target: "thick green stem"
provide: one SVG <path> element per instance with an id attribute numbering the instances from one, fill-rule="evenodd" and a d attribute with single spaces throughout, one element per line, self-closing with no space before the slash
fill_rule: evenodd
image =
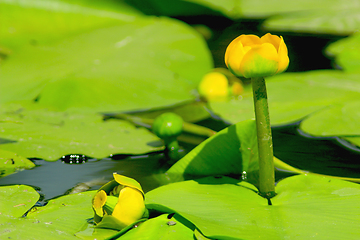
<path id="1" fill-rule="evenodd" d="M 274 172 L 273 151 L 273 147 L 271 130 L 269 114 L 266 88 L 265 81 L 263 77 L 259 77 L 257 78 L 252 78 L 253 95 L 256 120 L 257 132 L 259 155 L 259 190 L 261 195 L 269 199 L 275 195 L 275 176 Z"/>

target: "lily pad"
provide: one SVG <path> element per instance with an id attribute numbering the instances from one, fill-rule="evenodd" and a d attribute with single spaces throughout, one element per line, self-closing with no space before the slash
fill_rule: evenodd
<path id="1" fill-rule="evenodd" d="M 84 108 L 94 112 L 124 111 L 163 107 L 195 99 L 192 92 L 196 87 L 202 76 L 210 70 L 212 66 L 211 54 L 207 47 L 205 42 L 197 32 L 182 22 L 164 17 L 150 17 L 127 13 L 127 19 L 119 19 L 103 26 L 80 31 L 39 45 L 25 47 L 9 56 L 1 67 L 0 75 L 1 79 L 0 86 L 3 92 L 0 97 L 0 102 L 6 102 L 14 100 L 34 100 L 38 105 L 55 107 L 60 110 L 64 110 L 72 108 Z M 36 11 L 32 17 L 36 18 Z M 46 22 L 46 17 L 41 19 Z"/>
<path id="2" fill-rule="evenodd" d="M 75 154 L 82 154 L 96 158 L 102 158 L 107 157 L 112 154 L 140 154 L 160 150 L 164 147 L 159 139 L 145 128 L 137 128 L 128 122 L 121 120 L 112 120 L 104 121 L 100 114 L 74 112 L 59 112 L 42 109 L 24 109 L 22 105 L 17 105 L 9 104 L 6 106 L 2 105 L 1 119 L 5 119 L 0 124 L 0 131 L 3 138 L 9 140 L 0 145 L 2 149 L 14 152 L 25 157 L 32 158 L 40 158 L 48 160 L 58 160 L 62 155 Z"/>
<path id="3" fill-rule="evenodd" d="M 360 229 L 356 226 L 360 220 L 360 188 L 358 184 L 311 175 L 301 175 L 287 178 L 279 182 L 275 189 L 278 195 L 271 199 L 272 205 L 268 205 L 268 201 L 260 196 L 253 189 L 249 189 L 244 183 L 227 177 L 217 178 L 208 178 L 175 183 L 163 186 L 151 191 L 146 194 L 146 203 L 148 208 L 169 213 L 176 212 L 191 222 L 207 237 L 214 239 L 256 239 L 260 238 L 269 239 L 307 239 L 315 237 L 322 239 L 356 239 L 360 233 Z M 331 225 L 331 231 L 328 230 Z"/>
<path id="4" fill-rule="evenodd" d="M 360 29 L 360 22 L 358 17 L 359 5 L 357 0 L 349 0 L 345 1 L 341 0 L 307 0 L 299 1 L 277 0 L 268 1 L 266 0 L 251 0 L 253 1 L 231 0 L 218 1 L 216 0 L 189 0 L 183 1 L 183 5 L 189 2 L 197 4 L 219 12 L 225 16 L 234 20 L 246 18 L 268 19 L 264 21 L 264 26 L 267 30 L 278 31 L 324 33 L 347 34 L 355 32 Z M 156 0 L 157 4 L 168 8 L 172 7 L 166 1 L 160 0 Z M 168 11 L 161 11 L 166 14 Z M 201 14 L 200 10 L 197 14 Z"/>
<path id="5" fill-rule="evenodd" d="M 31 207 L 35 205 L 39 198 L 39 195 L 32 187 L 24 185 L 16 185 L 10 186 L 0 187 L 0 213 L 1 211 L 0 217 L 22 217 Z"/>
<path id="6" fill-rule="evenodd" d="M 256 129 L 255 120 L 247 120 L 233 125 L 221 131 L 212 137 L 209 138 L 200 144 L 171 167 L 165 174 L 173 181 L 178 181 L 195 177 L 200 178 L 198 177 L 221 175 L 230 175 L 232 174 L 241 176 L 245 171 L 248 179 L 256 185 L 257 181 L 258 163 Z"/>
<path id="7" fill-rule="evenodd" d="M 20 218 L 37 200 L 40 196 L 31 187 L 25 186 L 8 186 L 0 188 L 1 196 L 5 196 L 10 192 L 16 191 L 13 195 L 12 202 L 1 200 L 1 211 L 12 206 L 17 207 L 13 204 L 19 202 L 26 207 L 20 207 L 22 211 L 12 215 L 0 215 L 1 236 L 16 239 L 27 239 L 31 240 L 42 239 L 45 235 L 47 239 L 78 239 L 74 235 L 86 221 L 86 220 L 92 216 L 91 199 L 95 192 L 93 191 L 65 196 L 49 201 L 47 205 L 43 207 L 35 207 L 24 217 Z M 24 189 L 21 191 L 17 190 L 19 189 Z"/>
<path id="8" fill-rule="evenodd" d="M 117 21 L 126 21 L 130 22 L 134 20 L 134 14 L 141 15 L 138 11 L 126 4 L 109 0 L 105 0 L 100 2 L 76 0 L 72 1 L 62 0 L 30 0 L 26 1 L 8 0 L 0 0 L 0 22 L 2 22 L 0 29 L 0 34 L 2 37 L 0 40 L 0 46 L 11 49 L 11 52 L 17 51 L 25 46 L 43 44 L 47 42 L 75 34 L 81 32 L 86 31 L 110 24 Z"/>
<path id="9" fill-rule="evenodd" d="M 348 72 L 359 72 L 360 66 L 360 50 L 359 52 L 360 46 L 360 34 L 355 34 L 351 36 L 337 41 L 329 45 L 326 49 L 326 53 L 331 56 L 335 57 L 335 60 L 336 64 L 340 66 L 344 70 Z"/>
<path id="10" fill-rule="evenodd" d="M 358 101 L 351 102 L 335 104 L 323 110 L 313 114 L 308 118 L 302 121 L 300 126 L 302 131 L 308 134 L 315 136 L 327 137 L 334 136 L 360 136 L 360 132 L 358 119 L 360 118 L 360 102 Z"/>
<path id="11" fill-rule="evenodd" d="M 194 226 L 186 220 L 181 217 L 176 215 L 171 217 L 167 214 L 163 214 L 155 218 L 150 219 L 141 224 L 136 228 L 132 229 L 120 238 L 125 240 L 128 239 L 130 240 L 135 239 L 147 240 L 160 239 L 166 239 L 189 240 L 194 240 Z"/>
<path id="12" fill-rule="evenodd" d="M 3 177 L 11 174 L 21 170 L 28 169 L 35 167 L 35 164 L 31 161 L 15 153 L 0 149 L 0 177 Z"/>
<path id="13" fill-rule="evenodd" d="M 321 111 L 314 114 L 309 118 L 305 119 L 300 126 L 301 130 L 308 134 L 313 136 L 326 137 L 339 137 L 356 146 L 360 146 L 360 136 L 359 125 L 358 120 L 360 116 L 360 110 L 359 112 L 360 105 L 360 101 L 352 101 L 354 102 L 341 103 L 331 106 Z M 345 143 L 348 147 L 352 148 L 352 146 Z"/>

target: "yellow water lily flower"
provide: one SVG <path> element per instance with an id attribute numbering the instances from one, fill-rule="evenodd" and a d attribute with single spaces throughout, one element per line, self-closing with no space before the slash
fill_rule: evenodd
<path id="1" fill-rule="evenodd" d="M 213 99 L 227 97 L 228 95 L 228 81 L 226 77 L 226 76 L 221 73 L 217 72 L 212 72 L 205 74 L 199 85 L 199 93 L 200 95 L 205 97 L 208 99 Z"/>
<path id="2" fill-rule="evenodd" d="M 216 68 L 212 70 L 214 71 L 208 73 L 204 75 L 199 85 L 198 89 L 201 96 L 209 100 L 214 100 L 218 101 L 226 100 L 232 96 L 237 96 L 241 95 L 244 89 L 243 88 L 241 80 L 240 80 L 226 69 L 222 68 Z"/>
<path id="3" fill-rule="evenodd" d="M 285 71 L 289 64 L 288 51 L 283 38 L 278 36 L 268 33 L 260 38 L 255 35 L 241 35 L 233 40 L 226 49 L 225 56 L 225 63 L 231 72 L 236 75 L 248 78 L 255 77 L 261 77 L 270 76 Z"/>
<path id="4" fill-rule="evenodd" d="M 144 200 L 144 193 L 139 183 L 134 179 L 114 173 L 114 179 L 103 186 L 96 194 L 93 199 L 93 209 L 95 214 L 94 219 L 98 227 L 111 228 L 120 230 L 142 218 L 146 210 Z"/>
<path id="5" fill-rule="evenodd" d="M 120 192 L 118 200 L 118 202 L 115 207 L 112 213 L 112 216 L 119 220 L 124 226 L 125 227 L 131 224 L 140 219 L 143 215 L 145 211 L 145 207 L 143 194 L 139 191 L 136 189 L 129 187 L 124 187 Z"/>

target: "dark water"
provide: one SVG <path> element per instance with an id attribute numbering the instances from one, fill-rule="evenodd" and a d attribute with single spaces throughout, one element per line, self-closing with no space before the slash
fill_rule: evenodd
<path id="1" fill-rule="evenodd" d="M 25 170 L 5 177 L 0 179 L 0 185 L 4 185 L 23 184 L 30 185 L 37 189 L 44 199 L 50 199 L 64 194 L 73 189 L 77 184 L 84 183 L 90 187 L 86 190 L 94 190 L 99 188 L 107 182 L 113 179 L 112 174 L 115 172 L 138 180 L 141 184 L 145 192 L 157 187 L 159 185 L 152 179 L 151 175 L 162 170 L 162 160 L 165 154 L 148 154 L 150 155 L 132 156 L 128 156 L 120 160 L 115 160 L 107 158 L 101 160 L 91 159 L 81 164 L 68 164 L 60 160 L 53 162 L 49 162 L 42 160 L 33 160 L 37 166 L 33 169 L 29 170 Z"/>

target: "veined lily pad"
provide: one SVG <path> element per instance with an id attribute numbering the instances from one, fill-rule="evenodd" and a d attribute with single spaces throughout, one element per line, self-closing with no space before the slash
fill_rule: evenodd
<path id="1" fill-rule="evenodd" d="M 132 18 L 118 19 L 103 26 L 80 31 L 39 45 L 25 47 L 11 54 L 1 66 L 0 76 L 1 80 L 0 87 L 3 93 L 0 97 L 0 102 L 6 102 L 14 100 L 36 100 L 38 105 L 55 107 L 60 110 L 72 108 L 84 108 L 94 112 L 124 111 L 163 107 L 194 99 L 192 92 L 196 87 L 202 76 L 212 68 L 212 58 L 204 40 L 191 28 L 182 22 L 168 18 L 148 17 L 126 11 L 126 15 Z M 37 17 L 36 10 L 31 17 Z M 80 10 L 79 18 L 83 15 Z M 46 17 L 41 19 L 46 22 Z M 76 23 L 81 21 L 70 21 Z"/>
<path id="2" fill-rule="evenodd" d="M 91 199 L 95 192 L 93 191 L 65 196 L 50 201 L 46 206 L 33 208 L 24 218 L 20 217 L 35 204 L 39 197 L 35 190 L 30 187 L 22 185 L 0 187 L 0 195 L 5 198 L 1 200 L 0 207 L 1 213 L 9 212 L 9 214 L 0 214 L 0 233 L 2 237 L 17 239 L 27 239 L 32 240 L 45 238 L 48 239 L 78 239 L 74 235 L 86 222 L 92 216 Z M 16 209 L 15 213 L 12 209 Z"/>
<path id="3" fill-rule="evenodd" d="M 140 154 L 163 149 L 160 139 L 144 128 L 137 128 L 128 122 L 121 120 L 115 120 L 103 121 L 101 114 L 70 112 L 59 112 L 42 109 L 25 110 L 22 105 L 14 105 L 10 104 L 6 106 L 2 105 L 2 110 L 0 114 L 3 120 L 0 124 L 0 130 L 2 138 L 9 140 L 0 145 L 2 149 L 12 151 L 25 157 L 34 157 L 49 160 L 58 160 L 62 155 L 75 154 L 83 154 L 92 157 L 99 158 L 103 158 L 113 154 Z"/>
<path id="4" fill-rule="evenodd" d="M 24 185 L 16 185 L 14 186 L 10 186 L 0 187 L 0 213 L 1 211 L 0 217 L 22 217 L 31 207 L 35 205 L 39 198 L 39 195 L 32 187 Z M 5 221 L 0 221 L 3 225 Z"/>
<path id="5" fill-rule="evenodd" d="M 148 208 L 169 213 L 176 212 L 191 222 L 207 237 L 214 239 L 256 239 L 260 238 L 269 239 L 307 239 L 315 237 L 321 239 L 355 239 L 360 235 L 360 230 L 357 226 L 360 219 L 360 185 L 344 181 L 310 175 L 301 175 L 287 178 L 279 182 L 275 189 L 278 195 L 271 199 L 272 205 L 268 205 L 268 201 L 260 196 L 253 189 L 242 182 L 227 177 L 217 178 L 208 178 L 175 183 L 160 187 L 147 193 L 145 197 Z"/>

